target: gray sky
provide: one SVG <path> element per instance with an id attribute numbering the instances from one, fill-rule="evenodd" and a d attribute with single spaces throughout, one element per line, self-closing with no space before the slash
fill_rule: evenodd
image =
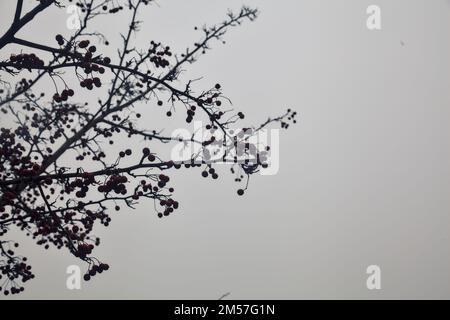
<path id="1" fill-rule="evenodd" d="M 233 299 L 374 298 L 450 298 L 450 214 L 450 89 L 450 2 L 446 0 L 287 0 L 283 1 L 249 0 L 245 4 L 258 7 L 262 13 L 256 21 L 231 30 L 226 36 L 227 45 L 215 44 L 214 49 L 186 70 L 186 79 L 203 78 L 198 85 L 202 88 L 220 82 L 236 108 L 244 111 L 255 124 L 292 106 L 300 115 L 299 123 L 281 135 L 280 172 L 274 176 L 254 176 L 245 197 L 238 197 L 231 176 L 224 174 L 219 182 L 202 179 L 198 170 L 173 175 L 182 213 L 161 220 L 156 217 L 152 203 L 141 203 L 137 210 L 112 213 L 112 226 L 95 231 L 103 240 L 95 255 L 111 264 L 111 269 L 83 286 L 81 291 L 66 290 L 66 267 L 79 262 L 67 253 L 53 249 L 45 252 L 26 238 L 20 251 L 29 257 L 37 276 L 18 298 L 60 298 L 215 299 L 229 291 Z M 199 37 L 192 27 L 221 22 L 228 8 L 238 10 L 244 2 L 235 0 L 161 0 L 141 14 L 142 32 L 135 42 L 142 45 L 152 39 L 163 41 L 179 51 Z M 52 10 L 35 21 L 35 26 L 21 32 L 22 37 L 52 43 L 56 32 L 65 32 L 65 11 Z M 370 32 L 366 27 L 366 7 L 374 3 L 381 7 L 382 30 Z M 366 289 L 366 266 L 378 264 L 382 272 L 382 290 Z M 13 12 L 15 0 L 0 1 L 0 30 L 4 31 Z M 103 21 L 99 26 L 113 35 L 123 28 L 125 20 Z"/>

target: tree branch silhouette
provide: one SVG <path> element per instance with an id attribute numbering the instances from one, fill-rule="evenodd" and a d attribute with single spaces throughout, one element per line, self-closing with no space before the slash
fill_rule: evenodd
<path id="1" fill-rule="evenodd" d="M 0 289 L 5 295 L 21 293 L 24 289 L 23 284 L 34 277 L 26 257 L 16 254 L 18 242 L 4 239 L 13 226 L 20 229 L 47 250 L 51 245 L 59 249 L 66 248 L 75 257 L 87 263 L 86 281 L 110 268 L 93 255 L 94 248 L 100 244 L 100 239 L 93 234 L 94 224 L 108 226 L 111 220 L 108 212 L 122 210 L 120 205 L 132 208 L 143 199 L 152 201 L 158 218 L 167 217 L 180 208 L 169 175 L 177 169 L 202 168 L 201 176 L 216 179 L 220 176 L 215 165 L 222 163 L 229 165 L 236 182 L 245 186 L 237 190 L 238 195 L 243 195 L 251 175 L 268 166 L 270 147 L 250 140 L 261 131 L 274 123 L 284 128 L 295 122 L 296 113 L 289 109 L 280 116 L 270 118 L 258 126 L 231 129 L 244 118 L 244 114 L 225 107 L 229 100 L 224 96 L 221 85 L 217 84 L 198 93 L 192 89 L 193 80 L 183 82 L 179 74 L 210 49 L 213 41 L 222 41 L 227 30 L 257 18 L 259 11 L 245 6 L 236 14 L 230 12 L 221 24 L 201 28 L 202 38 L 182 53 L 174 54 L 170 47 L 154 40 L 143 48 L 137 48 L 132 36 L 140 31 L 139 13 L 154 1 L 148 0 L 86 0 L 70 1 L 40 0 L 34 8 L 23 15 L 23 0 L 18 0 L 11 26 L 0 39 L 0 51 L 7 46 L 17 52 L 0 63 L 0 108 L 2 119 L 11 125 L 0 127 L 0 280 Z M 74 3 L 81 12 L 79 29 L 69 36 L 53 35 L 56 45 L 37 43 L 15 35 L 26 25 L 32 23 L 35 17 L 52 6 L 62 9 Z M 198 119 L 207 119 L 202 127 L 208 135 L 198 138 L 194 134 L 186 137 L 164 135 L 144 122 L 142 114 L 136 111 L 152 104 L 155 114 L 167 109 L 168 123 L 173 123 L 174 111 L 186 113 L 186 124 Z M 128 26 L 117 48 L 117 58 L 111 58 L 102 53 L 102 47 L 110 44 L 104 35 L 91 24 L 99 16 L 112 17 L 119 14 L 129 17 Z M 176 160 L 164 154 L 160 144 L 196 145 L 189 157 L 183 160 Z M 111 146 L 122 138 L 136 137 L 144 140 L 144 145 L 139 151 L 133 146 L 117 153 Z M 89 92 L 98 99 L 98 104 L 76 102 Z M 51 88 L 39 93 L 39 83 Z M 75 90 L 71 76 L 81 88 Z"/>

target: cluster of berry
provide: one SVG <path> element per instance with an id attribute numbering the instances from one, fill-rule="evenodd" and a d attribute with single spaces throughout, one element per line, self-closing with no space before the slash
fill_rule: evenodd
<path id="1" fill-rule="evenodd" d="M 116 175 L 112 175 L 104 185 L 100 185 L 97 190 L 102 193 L 108 193 L 112 191 L 118 194 L 126 195 L 127 192 L 125 184 L 126 183 L 128 182 L 128 178 L 125 176 Z"/>
<path id="2" fill-rule="evenodd" d="M 14 62 L 14 67 L 20 70 L 23 68 L 31 70 L 33 67 L 33 69 L 38 68 L 42 68 L 44 65 L 44 61 L 42 60 L 33 53 L 29 54 L 23 53 L 16 55 L 12 55 L 10 56 L 10 60 L 13 64 Z"/>
<path id="3" fill-rule="evenodd" d="M 24 287 L 16 285 L 16 280 L 20 280 L 24 283 L 35 277 L 35 276 L 31 271 L 32 267 L 26 263 L 27 259 L 26 257 L 18 258 L 20 257 L 14 257 L 14 251 L 9 249 L 5 250 L 2 243 L 1 245 L 3 246 L 0 248 L 6 252 L 2 252 L 9 258 L 5 263 L 0 265 L 0 280 L 2 280 L 5 276 L 6 280 L 1 284 L 5 287 L 0 286 L 0 292 L 7 296 L 11 293 L 12 295 L 20 293 L 24 291 Z M 15 248 L 19 244 L 15 243 Z"/>
<path id="4" fill-rule="evenodd" d="M 160 44 L 162 43 L 157 43 L 153 41 L 151 41 L 151 47 L 148 51 L 150 57 L 149 59 L 157 68 L 161 67 L 162 68 L 168 67 L 170 63 L 165 57 L 167 56 L 168 57 L 172 56 L 172 53 L 169 46 L 164 47 Z"/>
<path id="5" fill-rule="evenodd" d="M 65 89 L 60 93 L 62 94 L 56 93 L 53 96 L 53 100 L 58 103 L 62 102 L 63 101 L 67 101 L 70 96 L 71 98 L 74 94 L 74 90 L 72 89 Z"/>
<path id="6" fill-rule="evenodd" d="M 99 263 L 101 264 L 94 264 L 90 269 L 83 277 L 84 281 L 88 281 L 94 276 L 98 273 L 100 274 L 101 273 L 104 271 L 110 270 L 109 269 L 109 265 L 104 263 Z"/>

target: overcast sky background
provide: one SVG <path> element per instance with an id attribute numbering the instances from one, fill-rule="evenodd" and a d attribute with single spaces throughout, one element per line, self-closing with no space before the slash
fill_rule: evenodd
<path id="1" fill-rule="evenodd" d="M 135 211 L 112 212 L 111 227 L 96 229 L 103 241 L 95 254 L 111 265 L 111 269 L 84 284 L 81 291 L 66 290 L 66 267 L 79 262 L 67 253 L 52 249 L 46 252 L 28 239 L 24 240 L 20 253 L 29 257 L 37 277 L 28 283 L 24 294 L 15 298 L 53 298 L 74 299 L 107 298 L 142 299 L 215 299 L 230 291 L 232 299 L 377 298 L 450 298 L 450 89 L 450 0 L 290 0 L 280 1 L 160 0 L 139 16 L 144 22 L 141 33 L 135 41 L 143 46 L 151 39 L 164 41 L 179 52 L 199 38 L 193 27 L 222 21 L 228 8 L 237 10 L 244 4 L 258 7 L 262 13 L 256 21 L 231 30 L 226 36 L 227 45 L 216 43 L 210 52 L 185 71 L 188 79 L 203 77 L 198 86 L 205 89 L 219 81 L 236 108 L 247 113 L 246 121 L 256 124 L 291 107 L 299 113 L 300 120 L 296 126 L 281 135 L 280 172 L 274 176 L 255 176 L 245 197 L 238 197 L 232 177 L 225 174 L 217 181 L 203 179 L 198 171 L 180 172 L 172 176 L 182 213 L 161 220 L 157 218 L 151 202 L 141 203 Z M 65 26 L 67 16 L 63 10 L 53 9 L 42 15 L 20 33 L 23 38 L 53 44 L 56 32 L 69 33 Z M 382 31 L 369 31 L 366 27 L 366 8 L 371 4 L 380 5 L 382 15 Z M 382 289 L 370 291 L 366 288 L 366 267 L 373 264 L 380 265 L 382 272 Z M 3 33 L 12 18 L 16 1 L 0 1 L 0 29 Z M 125 26 L 126 20 L 117 18 L 99 22 L 99 27 L 116 36 Z M 113 58 L 114 48 L 107 49 Z M 0 59 L 9 56 L 2 51 Z"/>

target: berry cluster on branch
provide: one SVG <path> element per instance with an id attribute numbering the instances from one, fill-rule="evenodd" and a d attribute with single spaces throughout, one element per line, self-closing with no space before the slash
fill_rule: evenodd
<path id="1" fill-rule="evenodd" d="M 140 201 L 152 201 L 157 217 L 163 219 L 177 212 L 181 212 L 171 177 L 177 170 L 198 168 L 202 177 L 216 180 L 220 177 L 217 163 L 227 163 L 238 185 L 237 194 L 242 196 L 247 189 L 250 176 L 267 167 L 270 150 L 268 146 L 253 142 L 252 137 L 272 125 L 277 124 L 286 129 L 296 121 L 296 112 L 289 109 L 280 116 L 269 118 L 260 125 L 231 130 L 246 117 L 242 111 L 233 111 L 219 83 L 200 92 L 192 90 L 192 81 L 184 82 L 179 79 L 179 74 L 209 50 L 214 41 L 224 42 L 223 38 L 227 30 L 257 17 L 259 11 L 245 6 L 236 14 L 230 12 L 222 23 L 210 27 L 196 28 L 202 36 L 193 46 L 178 54 L 158 41 L 150 41 L 143 49 L 133 42 L 134 36 L 140 29 L 139 13 L 154 1 L 147 0 L 40 0 L 30 12 L 23 12 L 23 0 L 18 0 L 12 25 L 0 39 L 0 51 L 7 45 L 18 51 L 0 63 L 0 107 L 2 119 L 10 119 L 0 129 L 0 291 L 6 295 L 19 293 L 25 290 L 23 284 L 34 277 L 26 258 L 17 253 L 18 242 L 6 239 L 11 228 L 18 228 L 45 249 L 52 247 L 68 250 L 73 256 L 88 264 L 83 279 L 87 281 L 111 267 L 94 256 L 95 247 L 100 245 L 100 239 L 94 235 L 94 226 L 100 224 L 106 227 L 112 222 L 110 211 L 131 210 Z M 69 36 L 51 35 L 52 46 L 17 37 L 18 32 L 26 25 L 34 23 L 34 18 L 54 5 L 65 15 L 64 7 L 74 2 L 81 12 L 79 29 Z M 177 121 L 174 115 L 182 113 L 187 123 L 206 118 L 203 128 L 207 134 L 204 138 L 165 136 L 160 129 L 149 128 L 149 121 L 143 117 L 145 108 L 152 108 L 153 113 L 163 112 L 172 121 Z M 108 57 L 103 52 L 103 45 L 112 45 L 100 31 L 90 27 L 97 16 L 120 15 L 128 18 L 127 29 L 117 47 L 117 57 Z M 184 161 L 176 161 L 161 152 L 160 144 L 194 144 L 194 151 Z M 121 140 L 140 137 L 145 144 L 140 151 L 131 146 L 118 152 L 110 146 Z M 83 96 L 92 91 L 99 104 L 83 102 Z M 37 84 L 46 82 L 53 91 L 40 93 Z M 68 81 L 69 75 L 76 75 L 76 86 Z"/>

